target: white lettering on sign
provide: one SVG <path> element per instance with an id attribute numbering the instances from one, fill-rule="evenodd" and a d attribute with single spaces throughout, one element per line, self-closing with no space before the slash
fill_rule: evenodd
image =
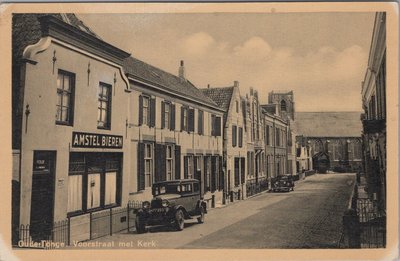
<path id="1" fill-rule="evenodd" d="M 78 147 L 101 148 L 122 148 L 123 144 L 123 140 L 122 136 L 99 134 L 73 132 L 72 143 L 72 147 Z"/>

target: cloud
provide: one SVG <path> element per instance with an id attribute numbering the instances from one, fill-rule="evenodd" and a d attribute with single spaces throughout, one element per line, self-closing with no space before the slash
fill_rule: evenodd
<path id="1" fill-rule="evenodd" d="M 250 86 L 259 90 L 261 101 L 266 102 L 268 92 L 272 90 L 294 90 L 296 99 L 297 110 L 320 110 L 321 106 L 328 110 L 361 110 L 360 84 L 364 75 L 368 54 L 364 49 L 357 45 L 352 45 L 340 50 L 332 46 L 323 46 L 308 53 L 296 53 L 295 49 L 283 46 L 275 48 L 271 47 L 267 40 L 260 37 L 252 37 L 235 45 L 225 42 L 219 42 L 209 34 L 200 32 L 184 38 L 182 42 L 181 51 L 185 53 L 185 58 L 188 62 L 188 78 L 200 87 L 204 87 L 209 83 L 213 86 L 230 86 L 234 80 L 239 80 L 242 94 L 247 93 Z"/>
<path id="2" fill-rule="evenodd" d="M 271 52 L 272 49 L 268 43 L 263 39 L 259 37 L 252 37 L 245 42 L 241 45 L 240 46 L 236 46 L 233 50 L 235 55 L 244 61 L 249 62 L 253 62 L 262 60 L 268 57 Z"/>
<path id="3" fill-rule="evenodd" d="M 186 37 L 181 41 L 179 42 L 182 42 L 182 48 L 184 53 L 190 56 L 193 56 L 198 57 L 206 54 L 206 53 L 210 48 L 214 46 L 216 42 L 214 38 L 208 34 L 204 32 L 199 32 L 194 34 L 193 34 Z"/>

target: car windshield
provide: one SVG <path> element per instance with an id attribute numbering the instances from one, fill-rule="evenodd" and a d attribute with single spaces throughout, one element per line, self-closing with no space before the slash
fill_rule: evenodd
<path id="1" fill-rule="evenodd" d="M 154 196 L 162 195 L 167 194 L 179 194 L 181 189 L 179 184 L 165 184 L 161 185 L 155 186 L 153 192 Z"/>

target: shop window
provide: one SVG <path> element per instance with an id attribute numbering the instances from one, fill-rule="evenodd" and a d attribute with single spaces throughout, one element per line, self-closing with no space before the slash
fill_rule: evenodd
<path id="1" fill-rule="evenodd" d="M 206 179 L 205 184 L 205 191 L 210 191 L 211 187 L 211 159 L 210 157 L 206 157 L 204 158 L 205 164 L 205 175 Z"/>
<path id="2" fill-rule="evenodd" d="M 111 85 L 109 85 L 104 83 L 100 83 L 98 89 L 98 128 L 110 129 L 111 125 Z"/>
<path id="3" fill-rule="evenodd" d="M 69 216 L 114 206 L 119 205 L 120 179 L 119 173 L 121 165 L 120 156 L 113 155 L 113 153 L 71 153 L 70 158 L 68 184 L 68 205 L 67 207 Z"/>
<path id="4" fill-rule="evenodd" d="M 57 80 L 57 104 L 56 123 L 59 124 L 69 125 L 73 125 L 73 113 L 75 81 L 75 74 L 61 70 L 59 70 Z"/>
<path id="5" fill-rule="evenodd" d="M 105 205 L 111 205 L 116 203 L 116 197 L 117 177 L 117 173 L 115 172 L 107 172 L 105 176 L 106 176 L 105 183 Z"/>
<path id="6" fill-rule="evenodd" d="M 82 211 L 82 175 L 70 175 L 68 178 L 68 208 L 67 206 L 68 212 Z"/>
<path id="7" fill-rule="evenodd" d="M 88 174 L 87 191 L 87 209 L 92 209 L 100 207 L 100 173 L 90 173 L 92 174 Z"/>

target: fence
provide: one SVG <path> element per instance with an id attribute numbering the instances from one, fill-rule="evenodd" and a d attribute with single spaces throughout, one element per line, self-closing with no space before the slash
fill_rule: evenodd
<path id="1" fill-rule="evenodd" d="M 268 182 L 267 178 L 262 178 L 258 180 L 258 182 L 255 180 L 249 180 L 246 185 L 246 197 L 249 197 L 257 194 L 262 192 L 263 191 L 268 190 Z"/>
<path id="2" fill-rule="evenodd" d="M 343 220 L 343 231 L 338 246 L 341 248 L 384 248 L 386 245 L 386 212 L 378 209 L 375 202 L 372 201 L 368 198 L 358 198 L 358 188 L 356 184 L 354 191 L 355 191 L 351 200 L 351 206 L 345 213 Z"/>
<path id="3" fill-rule="evenodd" d="M 95 213 L 89 213 L 89 217 L 88 222 L 83 224 L 86 227 L 88 227 L 88 238 L 85 240 L 90 240 L 110 235 L 125 230 L 129 232 L 135 225 L 135 219 L 137 210 L 142 207 L 142 202 L 138 201 L 129 201 L 127 207 L 119 208 L 111 208 L 107 210 Z M 71 217 L 54 223 L 51 230 L 47 235 L 35 236 L 30 232 L 35 231 L 29 223 L 28 225 L 21 224 L 18 230 L 18 242 L 13 242 L 14 246 L 33 248 L 43 248 L 48 249 L 57 248 L 70 245 L 71 243 Z"/>

